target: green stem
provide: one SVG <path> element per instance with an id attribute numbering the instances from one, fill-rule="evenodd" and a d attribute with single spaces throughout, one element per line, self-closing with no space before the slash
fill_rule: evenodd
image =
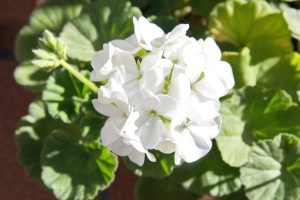
<path id="1" fill-rule="evenodd" d="M 87 86 L 93 91 L 96 93 L 97 93 L 97 86 L 92 82 L 85 77 L 71 65 L 64 60 L 62 60 L 61 59 L 60 64 L 73 75 L 80 81 Z"/>

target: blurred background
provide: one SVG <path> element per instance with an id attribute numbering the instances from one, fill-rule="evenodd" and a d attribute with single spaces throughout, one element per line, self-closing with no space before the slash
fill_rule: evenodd
<path id="1" fill-rule="evenodd" d="M 51 192 L 48 192 L 45 188 L 41 187 L 41 184 L 29 178 L 22 167 L 18 164 L 17 157 L 17 150 L 14 133 L 16 125 L 21 117 L 26 114 L 28 105 L 37 95 L 25 90 L 14 81 L 13 72 L 18 63 L 14 57 L 14 44 L 15 38 L 18 32 L 27 22 L 31 12 L 37 6 L 44 2 L 41 0 L 0 0 L 0 92 L 0 178 L 0 200 L 15 200 L 19 199 L 26 200 L 49 200 L 56 199 Z M 136 178 L 127 170 L 123 167 L 119 167 L 116 180 L 109 191 L 106 191 L 105 195 L 111 197 L 108 199 L 134 199 L 134 185 Z"/>

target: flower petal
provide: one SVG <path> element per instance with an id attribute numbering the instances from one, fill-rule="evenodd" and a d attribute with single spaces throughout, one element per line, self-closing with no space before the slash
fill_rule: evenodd
<path id="1" fill-rule="evenodd" d="M 113 143 L 120 138 L 120 137 L 119 133 L 122 128 L 122 127 L 125 122 L 125 121 L 120 118 L 112 117 L 105 122 L 105 123 L 101 131 L 101 138 L 102 144 L 106 145 L 106 146 L 111 144 L 112 143 Z"/>
<path id="2" fill-rule="evenodd" d="M 160 101 L 160 104 L 157 110 L 158 113 L 168 118 L 172 118 L 179 114 L 178 111 L 178 107 L 177 103 L 175 99 L 169 95 L 159 94 L 161 95 L 157 95 Z"/>
<path id="3" fill-rule="evenodd" d="M 135 106 L 136 108 L 146 110 L 148 111 L 153 110 L 157 110 L 160 104 L 160 100 L 159 99 L 156 95 L 151 92 L 147 90 L 142 90 L 136 93 L 136 94 L 132 96 L 131 100 L 131 104 Z"/>
<path id="4" fill-rule="evenodd" d="M 182 134 L 182 139 L 181 137 L 179 152 L 180 150 L 180 157 L 186 162 L 190 163 L 195 161 L 206 155 L 209 151 L 209 149 L 202 149 L 198 148 L 194 141 L 194 139 L 191 135 L 191 134 L 186 132 Z"/>
<path id="5" fill-rule="evenodd" d="M 200 120 L 205 120 L 212 119 L 219 115 L 220 104 L 219 100 L 209 100 L 203 99 L 200 97 L 194 92 L 192 92 L 190 96 L 190 98 L 186 105 L 186 112 L 189 119 L 196 121 Z"/>
<path id="6" fill-rule="evenodd" d="M 205 77 L 194 86 L 195 90 L 204 96 L 210 99 L 218 99 L 226 94 L 228 90 L 225 84 L 221 79 L 220 77 L 213 73 L 208 71 L 205 72 Z"/>
<path id="7" fill-rule="evenodd" d="M 153 149 L 158 144 L 162 134 L 164 130 L 164 125 L 162 121 L 161 121 L 159 117 L 151 117 L 143 123 L 138 132 L 139 137 L 140 137 L 142 142 L 147 149 Z"/>
<path id="8" fill-rule="evenodd" d="M 112 104 L 105 104 L 100 101 L 98 100 L 100 99 L 93 99 L 92 102 L 93 105 L 97 112 L 98 112 L 103 115 L 110 117 L 111 116 L 119 117 L 123 115 L 123 112 L 118 108 L 114 105 Z"/>
<path id="9" fill-rule="evenodd" d="M 132 151 L 129 155 L 129 159 L 133 162 L 139 166 L 142 166 L 144 163 L 145 158 L 145 154 L 143 153 L 141 153 L 137 151 Z"/>

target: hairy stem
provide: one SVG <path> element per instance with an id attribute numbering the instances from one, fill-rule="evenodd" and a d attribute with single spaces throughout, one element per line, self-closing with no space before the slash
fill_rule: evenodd
<path id="1" fill-rule="evenodd" d="M 85 77 L 71 65 L 64 60 L 62 60 L 61 59 L 60 64 L 73 75 L 80 81 L 85 85 L 89 87 L 93 92 L 97 93 L 97 86 L 92 82 Z"/>

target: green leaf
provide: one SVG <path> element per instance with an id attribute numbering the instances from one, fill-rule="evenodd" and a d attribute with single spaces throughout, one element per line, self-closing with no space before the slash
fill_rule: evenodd
<path id="1" fill-rule="evenodd" d="M 269 5 L 267 2 L 259 0 L 253 0 L 249 1 L 241 0 L 230 0 L 226 2 L 218 4 L 212 12 L 211 12 L 209 20 L 209 28 L 214 37 L 221 42 L 229 42 L 240 48 L 249 47 L 253 65 L 267 58 L 279 56 L 292 52 L 291 36 L 286 22 L 282 14 Z"/>
<path id="2" fill-rule="evenodd" d="M 70 123 L 76 119 L 79 114 L 82 107 L 82 104 L 88 100 L 88 92 L 90 91 L 87 86 L 84 85 L 67 71 L 63 69 L 57 69 L 47 81 L 45 89 L 42 94 L 42 98 L 46 103 L 49 113 L 53 118 L 57 118 L 61 119 L 64 123 Z M 80 73 L 86 75 L 88 74 L 84 71 Z"/>
<path id="3" fill-rule="evenodd" d="M 259 67 L 259 72 L 257 76 L 257 84 L 262 85 L 266 87 L 274 87 L 286 90 L 296 101 L 297 97 L 297 92 L 300 88 L 300 54 L 296 53 L 291 54 L 287 55 L 281 57 L 268 59 L 261 63 Z"/>
<path id="4" fill-rule="evenodd" d="M 68 49 L 67 53 L 70 58 L 76 59 L 82 61 L 87 61 L 85 62 L 91 61 L 92 57 L 95 52 L 92 42 L 72 23 L 69 23 L 64 26 L 62 33 L 60 34 L 60 38 L 65 42 L 68 47 Z M 89 18 L 85 17 L 84 18 L 80 18 L 81 23 L 77 25 L 82 26 L 88 26 L 83 28 L 85 28 L 85 30 L 90 30 L 92 33 L 95 29 L 95 27 L 91 23 Z M 86 19 L 86 21 L 84 20 L 82 19 Z"/>
<path id="5" fill-rule="evenodd" d="M 199 195 L 203 195 L 208 193 L 213 196 L 220 197 L 231 194 L 237 191 L 241 188 L 241 182 L 239 178 L 239 172 L 237 168 L 232 168 L 222 161 L 220 153 L 217 148 L 215 144 L 210 152 L 203 158 L 196 162 L 192 163 L 185 163 L 181 166 L 176 168 L 172 174 L 172 178 L 175 178 L 176 182 L 182 183 L 183 187 L 188 190 Z"/>
<path id="6" fill-rule="evenodd" d="M 54 192 L 55 195 L 58 199 L 63 200 L 75 199 L 80 200 L 93 199 L 99 191 L 107 188 L 114 179 L 114 175 L 117 165 L 117 157 L 111 154 L 107 148 L 102 146 L 98 143 L 83 143 L 79 140 L 71 133 L 61 131 L 57 131 L 47 137 L 41 156 L 42 172 L 42 179 L 45 185 Z"/>
<path id="7" fill-rule="evenodd" d="M 300 16 L 300 10 L 290 7 L 284 4 L 282 4 L 281 3 L 280 8 L 283 12 L 284 17 L 288 24 L 289 28 L 292 33 L 292 36 L 298 40 L 300 40 L 300 20 L 299 22 Z"/>
<path id="8" fill-rule="evenodd" d="M 194 200 L 198 199 L 196 195 L 187 191 L 183 189 L 181 185 L 173 181 L 169 178 L 162 179 L 146 178 L 140 178 L 136 186 L 136 199 L 139 200 L 190 200 Z"/>
<path id="9" fill-rule="evenodd" d="M 67 2 L 57 1 L 55 2 L 50 2 L 42 5 L 34 10 L 30 17 L 28 25 L 24 26 L 17 36 L 15 46 L 15 54 L 18 61 L 23 61 L 32 59 L 34 56 L 31 50 L 37 47 L 38 43 L 38 39 L 41 35 L 46 29 L 55 33 L 60 33 L 61 30 L 64 24 L 74 17 L 78 16 L 81 12 L 84 3 L 74 2 Z"/>
<path id="10" fill-rule="evenodd" d="M 32 91 L 41 91 L 43 88 L 49 75 L 46 71 L 42 70 L 38 67 L 34 65 L 30 62 L 24 62 L 16 68 L 14 72 L 14 77 L 17 83 L 22 86 Z"/>
<path id="11" fill-rule="evenodd" d="M 126 157 L 123 158 L 126 167 L 133 171 L 137 176 L 161 178 L 167 176 L 171 174 L 175 166 L 174 161 L 174 154 L 164 154 L 157 151 L 153 152 L 152 152 L 156 158 L 156 162 L 152 162 L 147 159 L 146 158 L 143 166 L 141 166 L 141 167 L 132 162 Z"/>
<path id="12" fill-rule="evenodd" d="M 47 114 L 44 103 L 40 100 L 36 100 L 30 104 L 29 109 L 29 115 L 22 117 L 17 127 L 15 132 L 16 136 L 16 142 L 19 150 L 19 154 L 18 156 L 19 160 L 31 178 L 35 179 L 40 180 L 41 176 L 41 171 L 40 156 L 43 145 L 45 139 L 53 130 L 63 128 L 63 124 L 59 121 L 53 119 Z"/>
<path id="13" fill-rule="evenodd" d="M 266 90 L 259 87 L 248 87 L 239 90 L 222 101 L 221 112 L 223 120 L 221 132 L 216 139 L 223 160 L 231 166 L 235 167 L 239 167 L 247 162 L 251 144 L 254 140 L 267 138 L 271 138 L 275 135 L 282 132 L 292 132 L 299 135 L 300 127 L 300 120 L 299 116 L 300 112 L 300 108 L 294 103 L 289 95 L 284 90 Z"/>
<path id="14" fill-rule="evenodd" d="M 300 148 L 300 141 L 294 136 L 290 134 L 280 134 L 272 140 L 263 140 L 252 146 L 248 162 L 241 169 L 241 180 L 245 188 L 247 198 L 254 200 L 271 200 L 275 199 L 282 200 L 298 200 L 300 197 L 300 167 L 294 168 L 289 167 L 295 165 L 295 162 L 299 164 Z"/>
<path id="15" fill-rule="evenodd" d="M 256 84 L 257 79 L 257 75 L 259 68 L 255 66 L 251 66 L 250 62 L 251 60 L 250 52 L 249 48 L 246 47 L 241 50 L 241 52 L 224 52 L 222 56 L 222 58 L 226 61 L 230 63 L 233 70 L 235 81 L 235 88 L 239 88 L 245 86 L 255 86 Z"/>
<path id="16" fill-rule="evenodd" d="M 60 35 L 63 41 L 67 44 L 68 48 L 68 56 L 71 58 L 86 62 L 90 61 L 92 57 L 96 50 L 102 49 L 102 44 L 110 41 L 114 39 L 123 39 L 129 35 L 133 34 L 133 24 L 132 20 L 133 16 L 139 17 L 141 13 L 139 9 L 131 6 L 131 3 L 125 0 L 103 0 L 101 1 L 95 1 L 86 6 L 81 15 L 64 26 L 63 30 Z"/>

